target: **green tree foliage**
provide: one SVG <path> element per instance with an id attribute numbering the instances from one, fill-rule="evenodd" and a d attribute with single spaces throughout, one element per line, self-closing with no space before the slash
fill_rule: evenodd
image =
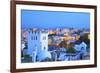
<path id="1" fill-rule="evenodd" d="M 86 34 L 81 35 L 79 39 L 80 40 L 78 40 L 73 44 L 79 44 L 83 42 L 85 42 L 87 44 L 87 48 L 90 48 L 90 39 L 88 38 L 88 34 L 90 33 L 86 33 Z"/>
<path id="2" fill-rule="evenodd" d="M 59 46 L 62 47 L 67 48 L 67 41 L 64 40 L 60 42 Z"/>
<path id="3" fill-rule="evenodd" d="M 74 43 L 70 43 L 69 46 L 68 50 L 67 48 L 67 53 L 76 53 L 76 50 L 72 47 L 74 47 Z"/>
<path id="4" fill-rule="evenodd" d="M 88 48 L 90 47 L 90 39 L 88 39 L 88 34 L 87 33 L 83 35 L 82 35 L 79 40 L 82 42 L 82 41 L 86 43 Z"/>

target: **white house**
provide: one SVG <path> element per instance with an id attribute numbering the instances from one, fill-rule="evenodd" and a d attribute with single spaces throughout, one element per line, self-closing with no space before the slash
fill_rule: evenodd
<path id="1" fill-rule="evenodd" d="M 77 43 L 74 47 L 74 48 L 76 51 L 80 51 L 81 50 L 80 47 L 80 43 L 78 46 Z"/>
<path id="2" fill-rule="evenodd" d="M 87 46 L 85 42 L 82 42 L 80 45 L 81 52 L 82 51 L 85 55 L 87 52 Z"/>
<path id="3" fill-rule="evenodd" d="M 43 30 L 37 30 L 39 29 L 35 30 L 32 30 L 28 32 L 28 53 L 31 57 L 32 55 L 32 61 L 35 62 L 37 58 L 38 61 L 40 61 L 46 58 L 46 57 L 51 58 L 51 56 L 48 50 L 48 32 Z"/>
<path id="4" fill-rule="evenodd" d="M 80 51 L 84 53 L 88 52 L 87 51 L 87 46 L 85 42 L 80 43 L 82 44 L 76 45 L 74 47 L 76 51 Z"/>

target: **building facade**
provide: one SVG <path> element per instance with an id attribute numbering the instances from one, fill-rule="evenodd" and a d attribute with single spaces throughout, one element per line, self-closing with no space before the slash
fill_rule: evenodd
<path id="1" fill-rule="evenodd" d="M 40 61 L 48 57 L 49 59 L 51 57 L 49 52 L 48 49 L 48 32 L 43 30 L 32 30 L 28 32 L 28 53 L 32 58 L 32 60 L 33 62 Z"/>

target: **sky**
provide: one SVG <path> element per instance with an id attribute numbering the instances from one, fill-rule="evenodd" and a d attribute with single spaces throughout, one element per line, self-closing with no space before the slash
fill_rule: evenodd
<path id="1" fill-rule="evenodd" d="M 38 28 L 46 28 L 50 29 L 55 28 L 75 28 L 79 29 L 86 28 L 90 28 L 90 13 L 80 12 L 67 12 L 53 11 L 49 11 L 35 10 L 21 10 L 21 27 L 24 28 L 35 28 L 33 27 Z"/>

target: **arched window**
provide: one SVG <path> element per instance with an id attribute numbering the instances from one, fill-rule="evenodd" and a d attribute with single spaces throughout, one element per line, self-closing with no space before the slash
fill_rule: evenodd
<path id="1" fill-rule="evenodd" d="M 36 30 L 35 33 L 36 35 Z"/>
<path id="2" fill-rule="evenodd" d="M 37 37 L 36 35 L 36 39 L 37 41 Z"/>
<path id="3" fill-rule="evenodd" d="M 33 40 L 33 36 L 31 36 L 31 40 Z"/>
<path id="4" fill-rule="evenodd" d="M 34 39 L 35 41 L 35 37 L 34 35 Z"/>

